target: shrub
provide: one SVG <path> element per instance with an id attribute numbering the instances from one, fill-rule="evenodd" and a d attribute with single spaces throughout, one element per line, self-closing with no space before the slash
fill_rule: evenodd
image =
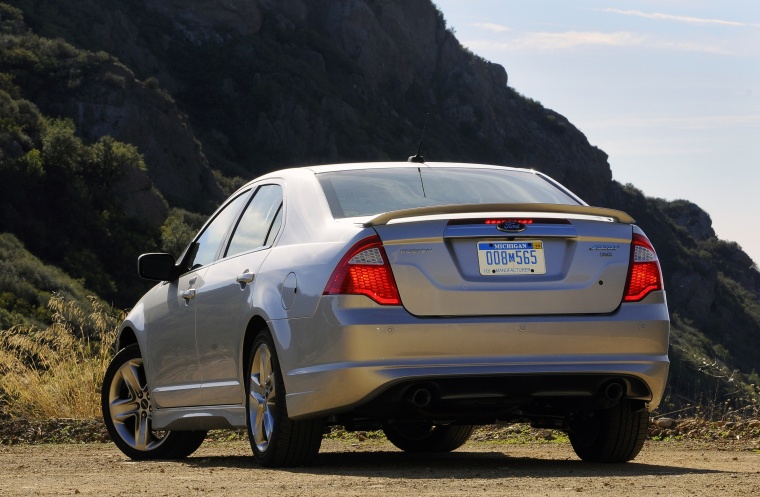
<path id="1" fill-rule="evenodd" d="M 177 257 L 180 255 L 203 225 L 207 217 L 176 208 L 170 210 L 169 215 L 161 228 L 161 247 L 164 252 L 169 253 Z"/>

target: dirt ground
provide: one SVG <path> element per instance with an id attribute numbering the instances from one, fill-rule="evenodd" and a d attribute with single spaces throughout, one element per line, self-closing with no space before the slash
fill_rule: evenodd
<path id="1" fill-rule="evenodd" d="M 760 454 L 754 447 L 682 442 L 647 442 L 641 454 L 632 463 L 616 465 L 587 464 L 577 459 L 568 443 L 532 443 L 518 444 L 472 441 L 453 453 L 433 456 L 411 455 L 400 452 L 384 440 L 353 441 L 328 439 L 324 441 L 316 466 L 281 470 L 262 469 L 253 459 L 247 441 L 207 442 L 191 457 L 183 461 L 155 462 L 134 462 L 126 458 L 111 444 L 100 443 L 82 444 L 0 445 L 0 495 L 167 496 L 219 495 L 308 496 L 464 496 L 527 495 L 550 496 L 584 495 L 595 496 L 760 496 Z"/>

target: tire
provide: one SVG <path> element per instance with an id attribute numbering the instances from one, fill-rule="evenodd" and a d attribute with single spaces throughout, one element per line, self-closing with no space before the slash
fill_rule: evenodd
<path id="1" fill-rule="evenodd" d="M 247 393 L 247 430 L 250 444 L 255 458 L 264 467 L 275 467 L 305 466 L 311 464 L 318 454 L 322 439 L 323 424 L 321 420 L 292 420 L 288 417 L 285 399 L 285 390 L 275 349 L 271 338 L 267 332 L 263 332 L 255 339 L 247 364 L 246 384 Z"/>
<path id="2" fill-rule="evenodd" d="M 422 452 L 437 453 L 450 452 L 462 446 L 470 437 L 474 430 L 474 426 L 468 425 L 435 425 L 422 421 L 397 421 L 384 424 L 383 430 L 388 440 L 399 449 L 408 452 Z"/>
<path id="3" fill-rule="evenodd" d="M 106 371 L 101 392 L 101 403 L 103 418 L 108 432 L 112 440 L 123 453 L 134 460 L 179 459 L 189 456 L 201 445 L 206 436 L 206 431 L 154 431 L 151 426 L 153 409 L 141 354 L 138 346 L 134 344 L 123 349 L 114 357 Z"/>
<path id="4" fill-rule="evenodd" d="M 624 401 L 612 409 L 596 412 L 592 418 L 572 424 L 569 433 L 569 439 L 576 454 L 583 460 L 587 462 L 608 463 L 623 463 L 634 459 L 642 449 L 647 434 L 648 414 L 644 409 L 634 413 L 630 402 Z"/>

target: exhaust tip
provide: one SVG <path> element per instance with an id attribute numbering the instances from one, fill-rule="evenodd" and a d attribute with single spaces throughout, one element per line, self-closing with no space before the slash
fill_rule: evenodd
<path id="1" fill-rule="evenodd" d="M 625 387 L 622 383 L 618 382 L 610 382 L 604 390 L 604 394 L 607 399 L 613 401 L 617 401 L 621 399 L 625 393 Z"/>
<path id="2" fill-rule="evenodd" d="M 418 388 L 411 393 L 410 400 L 415 407 L 422 408 L 429 406 L 432 400 L 432 395 L 429 389 L 423 388 Z"/>

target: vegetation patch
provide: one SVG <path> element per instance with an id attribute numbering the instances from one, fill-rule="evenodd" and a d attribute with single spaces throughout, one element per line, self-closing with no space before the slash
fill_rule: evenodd
<path id="1" fill-rule="evenodd" d="M 61 297 L 53 296 L 49 301 L 48 306 L 52 313 L 52 324 L 44 329 L 17 326 L 0 332 L 0 417 L 7 419 L 47 420 L 60 418 L 83 419 L 92 419 L 100 416 L 100 389 L 105 371 L 110 361 L 118 323 L 123 316 L 119 313 L 115 313 L 95 298 L 91 298 L 92 311 L 86 312 L 74 301 L 67 302 Z"/>

